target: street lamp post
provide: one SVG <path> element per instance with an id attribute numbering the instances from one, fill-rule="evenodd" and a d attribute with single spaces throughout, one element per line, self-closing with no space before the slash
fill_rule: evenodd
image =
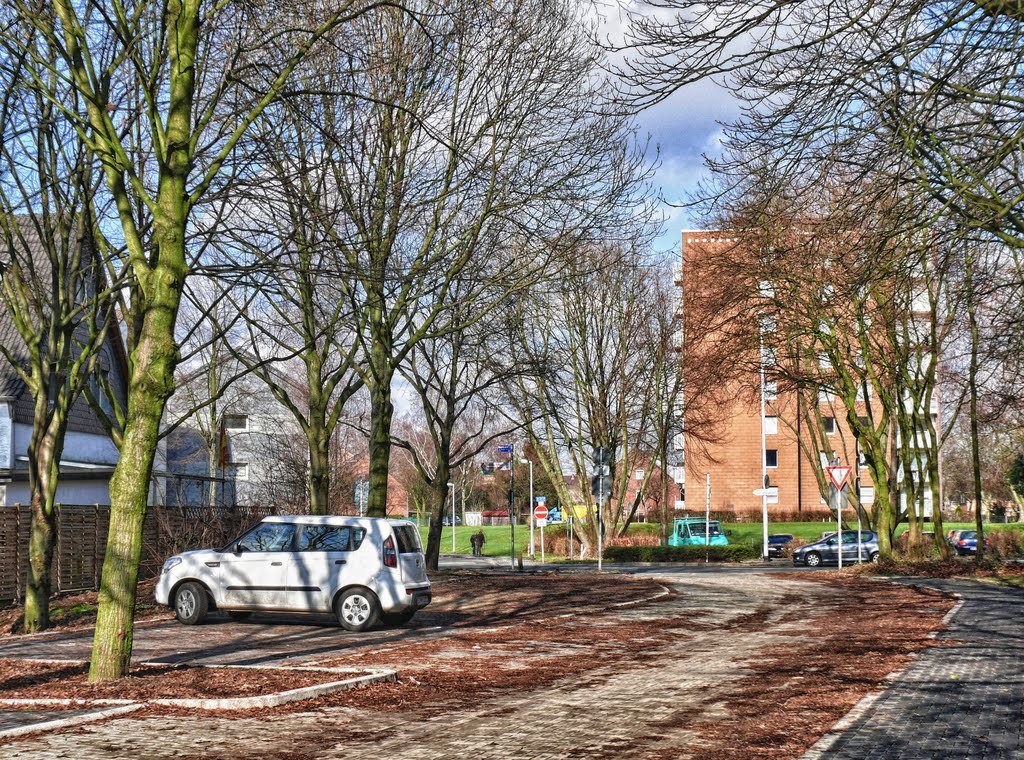
<path id="1" fill-rule="evenodd" d="M 530 514 L 530 549 L 529 553 L 532 559 L 535 554 L 534 517 L 533 513 L 534 503 L 533 480 L 533 464 L 532 460 L 526 459 L 521 459 L 519 463 L 524 463 L 529 465 L 530 481 L 530 499 L 528 507 Z"/>
<path id="2" fill-rule="evenodd" d="M 449 481 L 447 485 L 451 494 L 451 516 L 452 538 L 452 553 L 456 554 L 456 519 L 455 521 L 456 513 L 454 484 Z"/>

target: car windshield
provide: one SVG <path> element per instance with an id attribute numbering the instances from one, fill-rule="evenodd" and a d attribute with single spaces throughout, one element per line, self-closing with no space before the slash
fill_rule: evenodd
<path id="1" fill-rule="evenodd" d="M 699 523 L 689 523 L 689 529 L 691 534 L 704 536 L 705 532 L 706 523 L 701 522 Z M 710 535 L 714 536 L 722 534 L 720 524 L 716 521 L 712 521 L 708 527 Z"/>

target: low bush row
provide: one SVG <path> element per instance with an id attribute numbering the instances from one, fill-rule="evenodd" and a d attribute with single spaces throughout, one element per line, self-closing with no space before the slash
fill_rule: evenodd
<path id="1" fill-rule="evenodd" d="M 706 560 L 714 562 L 730 562 L 756 559 L 760 554 L 759 549 L 749 545 L 702 546 L 675 547 L 653 546 L 612 546 L 603 551 L 604 558 L 610 561 L 625 562 L 702 562 Z"/>

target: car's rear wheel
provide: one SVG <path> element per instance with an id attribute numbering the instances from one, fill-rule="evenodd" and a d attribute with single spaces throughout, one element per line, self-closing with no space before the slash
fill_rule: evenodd
<path id="1" fill-rule="evenodd" d="M 338 599 L 335 606 L 335 613 L 342 627 L 350 631 L 359 632 L 368 630 L 376 625 L 380 618 L 380 605 L 372 591 L 357 588 L 346 591 Z"/>
<path id="2" fill-rule="evenodd" d="M 805 560 L 807 566 L 812 567 L 818 567 L 821 563 L 821 554 L 814 552 L 812 552 L 806 555 Z"/>
<path id="3" fill-rule="evenodd" d="M 404 625 L 412 620 L 417 610 L 412 609 L 396 613 L 384 613 L 382 617 L 383 623 L 387 626 L 392 627 L 396 627 Z"/>
<path id="4" fill-rule="evenodd" d="M 177 620 L 186 625 L 198 625 L 205 621 L 207 614 L 209 602 L 206 590 L 197 582 L 186 582 L 178 590 L 175 596 L 174 608 Z"/>
<path id="5" fill-rule="evenodd" d="M 879 552 L 875 551 L 871 553 L 870 557 L 870 561 L 873 563 L 877 563 L 879 559 Z"/>

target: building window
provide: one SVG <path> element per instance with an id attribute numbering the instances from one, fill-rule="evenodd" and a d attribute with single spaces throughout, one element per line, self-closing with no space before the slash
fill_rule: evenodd
<path id="1" fill-rule="evenodd" d="M 765 416 L 764 421 L 765 431 L 766 435 L 778 435 L 778 416 Z"/>
<path id="2" fill-rule="evenodd" d="M 240 414 L 226 414 L 224 417 L 224 425 L 226 430 L 241 431 L 247 431 L 249 426 L 248 419 L 248 415 Z"/>
<path id="3" fill-rule="evenodd" d="M 766 449 L 765 456 L 766 467 L 771 468 L 778 468 L 778 449 Z"/>
<path id="4" fill-rule="evenodd" d="M 768 380 L 764 382 L 764 394 L 765 400 L 773 401 L 777 399 L 777 381 L 773 380 Z"/>
<path id="5" fill-rule="evenodd" d="M 249 478 L 249 467 L 248 463 L 232 463 L 225 466 L 224 472 L 227 479 L 238 481 L 247 481 Z"/>
<path id="6" fill-rule="evenodd" d="M 872 385 L 869 383 L 859 383 L 856 398 L 857 401 L 869 401 L 872 399 L 873 393 Z"/>
<path id="7" fill-rule="evenodd" d="M 834 435 L 836 431 L 836 424 L 835 417 L 831 416 L 824 416 L 823 419 L 824 430 L 827 435 Z"/>
<path id="8" fill-rule="evenodd" d="M 96 374 L 90 375 L 88 382 L 90 392 L 101 410 L 108 416 L 113 415 L 113 404 L 106 390 L 106 385 L 109 384 L 109 374 L 107 370 L 103 369 L 98 369 Z"/>

